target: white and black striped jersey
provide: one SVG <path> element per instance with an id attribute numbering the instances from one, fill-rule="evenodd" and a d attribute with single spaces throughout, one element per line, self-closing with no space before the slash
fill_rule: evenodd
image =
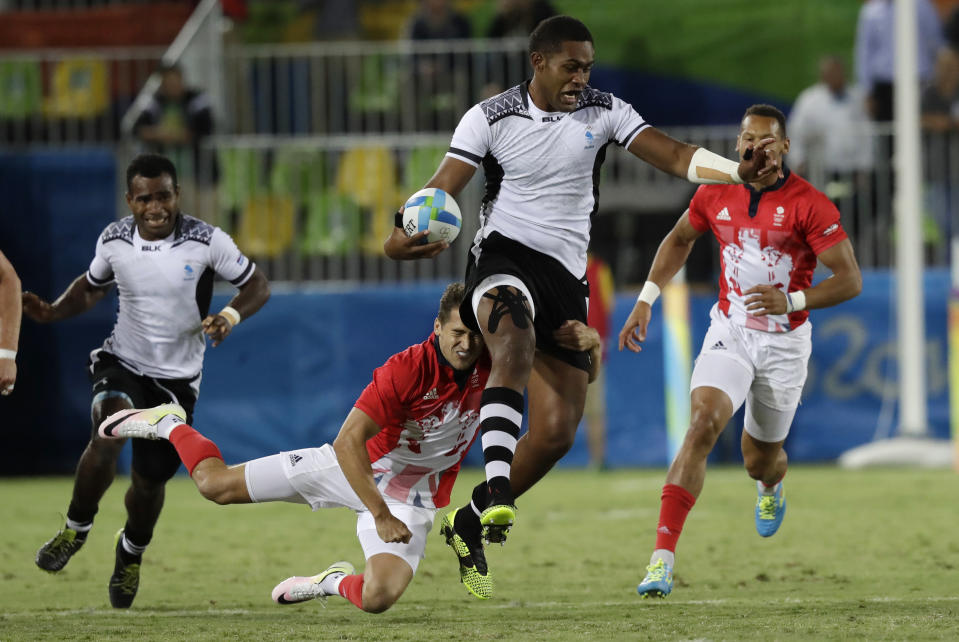
<path id="1" fill-rule="evenodd" d="M 599 170 L 610 142 L 627 147 L 638 133 L 650 126 L 629 104 L 610 94 L 587 87 L 580 96 L 576 110 L 572 112 L 543 112 L 529 99 L 527 82 L 473 106 L 462 118 L 453 135 L 448 155 L 476 166 L 482 165 L 486 175 L 486 190 L 480 215 L 480 228 L 474 241 L 473 252 L 477 252 L 478 242 L 495 231 L 558 260 L 578 279 L 585 274 L 591 217 L 598 207 Z"/>
<path id="2" fill-rule="evenodd" d="M 163 240 L 149 241 L 141 239 L 132 215 L 110 224 L 98 238 L 95 255 L 85 276 L 92 285 L 101 286 L 116 282 L 119 300 L 117 322 L 101 349 L 120 359 L 127 368 L 141 375 L 171 379 L 193 378 L 201 372 L 206 337 L 202 334 L 201 321 L 208 314 L 215 274 L 237 286 L 243 285 L 253 274 L 255 266 L 237 247 L 232 238 L 220 229 L 193 217 L 181 213 L 172 234 Z"/>

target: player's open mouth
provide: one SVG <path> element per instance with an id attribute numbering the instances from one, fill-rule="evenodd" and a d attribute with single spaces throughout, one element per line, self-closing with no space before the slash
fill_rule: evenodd
<path id="1" fill-rule="evenodd" d="M 562 101 L 566 104 L 575 104 L 578 102 L 581 92 L 573 90 L 574 91 L 566 91 L 561 93 L 561 97 Z"/>
<path id="2" fill-rule="evenodd" d="M 166 224 L 169 220 L 169 216 L 165 214 L 158 214 L 154 215 L 144 215 L 144 222 L 152 226 L 161 226 Z"/>

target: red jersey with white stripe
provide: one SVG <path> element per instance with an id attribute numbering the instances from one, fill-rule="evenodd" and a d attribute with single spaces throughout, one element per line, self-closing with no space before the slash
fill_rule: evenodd
<path id="1" fill-rule="evenodd" d="M 462 461 L 478 432 L 480 400 L 490 372 L 490 359 L 485 350 L 471 371 L 455 371 L 442 354 L 434 336 L 397 354 L 374 371 L 373 378 L 354 405 L 381 426 L 381 431 L 366 443 L 376 484 L 383 496 L 416 506 L 438 509 L 449 504 L 451 490 Z"/>
<path id="2" fill-rule="evenodd" d="M 786 332 L 803 324 L 808 318 L 808 310 L 781 315 L 754 316 L 746 311 L 744 292 L 758 284 L 774 285 L 785 293 L 806 289 L 811 285 L 817 255 L 848 237 L 840 224 L 839 212 L 830 200 L 801 177 L 784 168 L 785 177 L 769 187 L 758 191 L 747 185 L 703 185 L 698 189 L 689 206 L 689 222 L 700 232 L 711 230 L 720 244 L 722 275 L 720 279 L 719 309 L 731 320 L 752 329 L 770 332 Z"/>

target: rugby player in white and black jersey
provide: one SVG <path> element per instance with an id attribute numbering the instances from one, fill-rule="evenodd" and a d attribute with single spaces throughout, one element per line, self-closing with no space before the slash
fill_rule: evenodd
<path id="1" fill-rule="evenodd" d="M 697 183 L 742 183 L 780 172 L 776 159 L 764 153 L 772 139 L 756 141 L 747 160 L 737 162 L 671 138 L 649 125 L 628 103 L 587 85 L 594 60 L 593 36 L 582 22 L 564 15 L 545 19 L 531 34 L 529 48 L 533 79 L 473 106 L 460 121 L 446 156 L 426 187 L 437 187 L 457 197 L 481 164 L 485 170 L 486 190 L 466 278 L 469 293 L 461 311 L 463 322 L 482 333 L 492 357 L 492 371 L 482 400 L 481 427 L 487 482 L 476 487 L 471 503 L 454 513 L 455 530 L 477 559 L 483 555 L 481 534 L 489 541 L 503 541 L 515 517 L 514 499 L 535 484 L 570 449 L 584 408 L 589 355 L 559 347 L 554 334 L 568 318 L 585 322 L 589 287 L 584 278 L 592 214 L 598 209 L 598 174 L 609 143 L 617 144 L 661 170 Z M 448 247 L 445 242 L 425 244 L 425 232 L 408 238 L 398 223 L 385 245 L 386 255 L 398 260 L 433 257 Z M 518 439 L 524 409 L 523 390 L 528 389 L 530 424 L 527 434 Z"/>
<path id="2" fill-rule="evenodd" d="M 87 538 L 101 498 L 114 479 L 117 457 L 125 442 L 99 439 L 95 428 L 109 415 L 128 408 L 147 407 L 166 402 L 179 403 L 191 415 L 199 390 L 206 335 L 218 346 L 238 323 L 256 312 L 269 298 L 268 280 L 221 229 L 180 212 L 176 169 L 170 160 L 160 155 L 146 154 L 133 159 L 126 171 L 126 201 L 133 215 L 109 225 L 100 236 L 88 271 L 76 279 L 52 304 L 29 292 L 23 293 L 23 313 L 41 323 L 68 319 L 93 307 L 116 282 L 119 300 L 118 318 L 111 335 L 90 356 L 89 369 L 93 390 L 91 413 L 94 430 L 77 466 L 73 493 L 64 528 L 37 552 L 37 566 L 52 573 L 62 569 Z M 164 501 L 164 485 L 179 469 L 180 459 L 170 443 L 134 439 L 132 445 L 131 485 L 125 496 L 128 518 L 115 543 L 115 569 L 108 586 L 111 604 L 118 608 L 130 607 L 137 592 L 142 554 L 149 543 Z M 208 311 L 216 274 L 240 289 L 225 309 L 211 316 Z"/>

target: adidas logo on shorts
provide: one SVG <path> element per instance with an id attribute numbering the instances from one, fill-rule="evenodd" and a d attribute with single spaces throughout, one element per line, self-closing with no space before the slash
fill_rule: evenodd
<path id="1" fill-rule="evenodd" d="M 725 350 L 727 349 L 723 342 L 720 340 L 715 343 L 711 348 L 711 350 Z"/>
<path id="2" fill-rule="evenodd" d="M 289 456 L 291 467 L 295 466 L 295 465 L 303 459 L 303 457 L 297 454 L 293 453 L 292 452 Z"/>
<path id="3" fill-rule="evenodd" d="M 728 208 L 724 207 L 716 216 L 716 220 L 725 221 L 730 221 L 731 217 L 729 213 Z"/>
<path id="4" fill-rule="evenodd" d="M 428 392 L 423 396 L 423 400 L 434 400 L 438 399 L 438 393 L 435 387 Z"/>

